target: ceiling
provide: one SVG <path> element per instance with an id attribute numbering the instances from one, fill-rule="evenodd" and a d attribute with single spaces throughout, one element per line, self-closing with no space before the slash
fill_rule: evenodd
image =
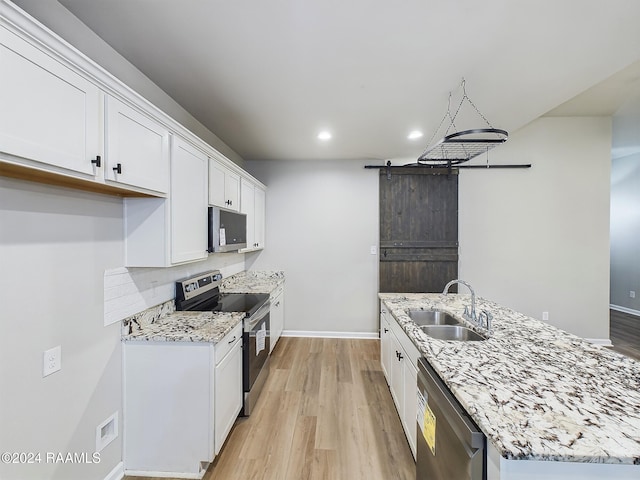
<path id="1" fill-rule="evenodd" d="M 636 0 L 410 0 L 268 0 L 58 0 L 62 4 L 245 159 L 414 159 L 424 150 L 431 136 L 441 137 L 449 124 L 437 129 L 446 112 L 450 91 L 452 111 L 462 100 L 461 79 L 465 78 L 467 95 L 494 127 L 514 131 L 557 107 L 553 114 L 611 114 L 621 107 L 620 85 L 615 75 L 628 69 L 625 86 L 638 92 L 640 73 L 640 3 Z M 465 102 L 456 120 L 456 129 L 485 127 L 487 123 Z M 325 128 L 333 134 L 330 141 L 317 140 L 317 133 Z M 408 132 L 418 129 L 425 133 L 419 140 L 408 140 Z"/>

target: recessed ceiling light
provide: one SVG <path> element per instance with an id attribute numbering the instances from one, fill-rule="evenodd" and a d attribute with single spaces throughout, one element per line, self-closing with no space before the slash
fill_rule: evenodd
<path id="1" fill-rule="evenodd" d="M 317 136 L 318 139 L 321 140 L 326 141 L 332 138 L 332 136 L 331 132 L 327 131 L 321 131 Z"/>
<path id="2" fill-rule="evenodd" d="M 409 133 L 407 138 L 411 140 L 414 140 L 422 137 L 423 135 L 423 133 L 419 131 L 415 130 Z"/>

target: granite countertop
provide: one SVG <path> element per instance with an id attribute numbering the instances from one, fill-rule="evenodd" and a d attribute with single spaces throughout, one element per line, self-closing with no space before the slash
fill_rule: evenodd
<path id="1" fill-rule="evenodd" d="M 285 282 L 284 272 L 280 271 L 244 271 L 224 279 L 220 286 L 220 291 L 226 293 L 271 293 L 277 288 Z"/>
<path id="2" fill-rule="evenodd" d="M 380 293 L 379 297 L 456 397 L 504 458 L 516 460 L 537 460 L 640 465 L 640 362 L 634 360 L 485 299 L 477 298 L 477 310 L 485 309 L 493 314 L 493 333 L 487 341 L 463 342 L 436 340 L 424 334 L 406 314 L 409 309 L 442 309 L 461 319 L 465 304 L 470 304 L 470 295 L 414 294 Z"/>
<path id="3" fill-rule="evenodd" d="M 212 312 L 176 311 L 174 299 L 153 307 L 131 316 L 122 321 L 122 341 L 158 341 L 181 342 L 206 342 L 216 344 L 239 323 L 245 316 L 245 312 Z M 220 292 L 231 293 L 270 293 L 284 283 L 284 272 L 258 271 L 245 271 L 224 279 L 220 287 Z"/>
<path id="4" fill-rule="evenodd" d="M 122 323 L 122 341 L 204 342 L 216 344 L 237 325 L 242 322 L 245 315 L 243 312 L 217 312 L 175 311 L 175 305 L 173 300 L 126 318 Z"/>

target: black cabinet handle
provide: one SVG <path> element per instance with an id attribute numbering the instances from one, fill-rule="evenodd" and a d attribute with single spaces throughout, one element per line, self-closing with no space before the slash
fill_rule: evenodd
<path id="1" fill-rule="evenodd" d="M 234 336 L 233 339 L 228 342 L 228 344 L 231 344 L 235 342 L 236 340 L 236 336 Z"/>
<path id="2" fill-rule="evenodd" d="M 117 163 L 115 167 L 113 167 L 113 171 L 118 174 L 121 174 L 122 172 L 122 167 L 121 163 Z"/>
<path id="3" fill-rule="evenodd" d="M 97 155 L 95 159 L 91 160 L 91 163 L 95 165 L 97 167 L 101 167 L 101 156 Z"/>
<path id="4" fill-rule="evenodd" d="M 386 328 L 382 329 L 384 330 L 384 333 L 388 333 L 389 330 Z"/>
<path id="5" fill-rule="evenodd" d="M 404 358 L 402 354 L 402 353 L 399 352 L 398 355 L 398 360 L 400 361 Z"/>

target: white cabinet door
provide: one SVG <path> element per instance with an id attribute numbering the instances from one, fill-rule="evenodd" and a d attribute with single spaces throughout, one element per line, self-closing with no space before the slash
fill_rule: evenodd
<path id="1" fill-rule="evenodd" d="M 266 192 L 262 189 L 256 186 L 254 194 L 255 195 L 254 202 L 254 242 L 255 240 L 254 249 L 263 249 L 265 245 L 265 227 L 266 205 Z"/>
<path id="2" fill-rule="evenodd" d="M 56 60 L 4 28 L 0 26 L 0 151 L 25 160 L 15 159 L 15 163 L 23 163 L 32 167 L 48 170 L 48 166 L 59 167 L 50 169 L 58 173 L 74 174 L 79 173 L 82 178 L 92 178 L 103 170 L 91 161 L 102 155 L 101 112 L 101 91 L 94 85 Z"/>
<path id="3" fill-rule="evenodd" d="M 247 248 L 242 251 L 250 251 L 263 249 L 265 244 L 266 202 L 266 193 L 264 189 L 243 178 L 241 181 L 241 212 L 247 215 Z"/>
<path id="4" fill-rule="evenodd" d="M 209 168 L 209 204 L 215 206 L 229 210 L 240 211 L 240 176 L 215 159 L 210 159 Z"/>
<path id="5" fill-rule="evenodd" d="M 270 351 L 274 351 L 273 350 L 283 331 L 284 325 L 284 289 L 278 291 L 271 301 L 270 318 Z"/>
<path id="6" fill-rule="evenodd" d="M 402 420 L 404 413 L 404 367 L 402 362 L 404 354 L 401 346 L 394 333 L 390 331 L 391 335 L 391 354 L 392 354 L 390 370 L 391 370 L 391 380 L 390 389 L 392 396 L 400 417 Z"/>
<path id="7" fill-rule="evenodd" d="M 404 369 L 404 404 L 403 425 L 414 459 L 416 458 L 417 434 L 417 393 L 417 370 L 416 366 L 412 364 L 409 358 L 403 359 Z"/>
<path id="8" fill-rule="evenodd" d="M 171 165 L 171 188 L 170 192 L 171 208 L 171 263 L 179 263 L 207 258 L 207 179 L 208 157 L 179 137 L 174 137 L 172 142 Z"/>
<path id="9" fill-rule="evenodd" d="M 255 243 L 255 188 L 253 183 L 243 178 L 241 181 L 241 213 L 246 214 L 247 218 L 247 250 L 252 250 Z"/>
<path id="10" fill-rule="evenodd" d="M 105 178 L 112 181 L 164 193 L 168 192 L 169 184 L 169 131 L 162 125 L 113 97 L 108 96 L 106 104 L 106 140 L 105 163 Z"/>
<path id="11" fill-rule="evenodd" d="M 155 472 L 171 473 L 171 476 L 183 476 L 189 478 L 201 478 L 204 471 L 202 462 L 213 462 L 212 432 L 214 428 L 213 413 L 213 348 L 211 344 L 185 342 L 125 342 L 123 346 L 124 458 L 125 470 L 149 473 L 144 476 L 156 476 Z"/>
<path id="12" fill-rule="evenodd" d="M 215 399 L 214 403 L 215 407 L 215 454 L 219 454 L 223 444 L 242 408 L 243 401 L 242 368 L 242 336 L 240 330 L 240 335 L 235 339 L 233 347 L 215 367 L 215 386 L 214 393 Z M 232 341 L 226 337 L 220 343 Z"/>
<path id="13" fill-rule="evenodd" d="M 380 345 L 381 349 L 380 353 L 381 357 L 381 365 L 388 384 L 391 384 L 391 374 L 392 346 L 391 336 L 392 335 L 386 313 L 386 309 L 381 311 L 380 324 Z"/>

